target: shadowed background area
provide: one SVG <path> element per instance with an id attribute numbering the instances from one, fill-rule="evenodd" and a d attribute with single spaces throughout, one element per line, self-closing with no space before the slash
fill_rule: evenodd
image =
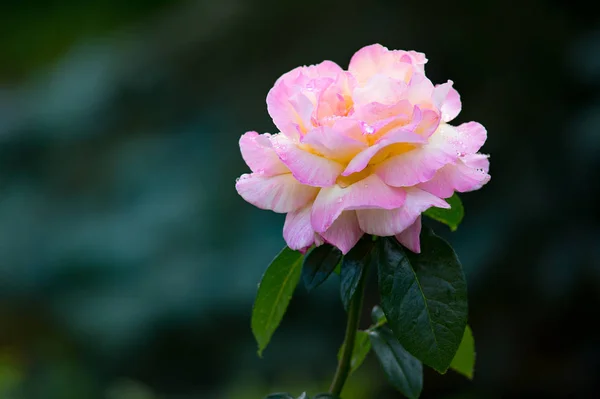
<path id="1" fill-rule="evenodd" d="M 431 225 L 455 246 L 469 281 L 470 319 L 477 345 L 477 365 L 473 383 L 450 371 L 445 377 L 427 370 L 423 398 L 511 398 L 516 397 L 591 398 L 600 396 L 600 336 L 594 324 L 600 309 L 600 89 L 600 20 L 586 2 L 528 1 L 515 6 L 503 1 L 305 1 L 243 0 L 197 1 L 140 0 L 95 2 L 30 0 L 0 5 L 0 397 L 8 399 L 258 399 L 273 391 L 325 391 L 332 376 L 345 318 L 339 297 L 337 275 L 309 296 L 300 285 L 285 318 L 261 360 L 257 357 L 249 321 L 257 284 L 267 264 L 284 244 L 281 235 L 283 216 L 256 209 L 238 197 L 233 185 L 237 176 L 247 171 L 238 150 L 238 139 L 244 131 L 274 132 L 264 99 L 278 76 L 297 66 L 331 59 L 345 68 L 356 49 L 377 42 L 390 48 L 423 51 L 428 56 L 427 75 L 437 84 L 452 78 L 464 104 L 456 123 L 477 120 L 489 129 L 483 152 L 491 154 L 491 182 L 480 191 L 462 196 L 467 216 L 455 234 L 442 225 Z M 371 355 L 346 386 L 344 399 L 398 399 Z M 372 280 L 366 304 L 378 302 Z"/>

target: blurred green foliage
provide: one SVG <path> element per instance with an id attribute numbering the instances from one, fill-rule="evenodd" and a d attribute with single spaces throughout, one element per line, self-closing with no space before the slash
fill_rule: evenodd
<path id="1" fill-rule="evenodd" d="M 7 2 L 0 13 L 0 71 L 0 82 L 7 83 L 24 80 L 32 73 L 64 56 L 72 46 L 83 40 L 95 40 L 107 36 L 120 29 L 125 29 L 160 11 L 174 6 L 177 2 L 162 0 L 133 0 L 127 1 L 107 0 L 92 3 L 73 0 L 54 0 L 50 1 L 28 0 L 29 1 Z"/>

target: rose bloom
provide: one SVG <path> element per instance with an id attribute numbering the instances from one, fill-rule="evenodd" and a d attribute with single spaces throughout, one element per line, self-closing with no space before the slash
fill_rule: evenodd
<path id="1" fill-rule="evenodd" d="M 465 192 L 479 189 L 490 180 L 488 156 L 477 152 L 486 140 L 486 129 L 476 121 L 454 126 L 449 124 L 461 111 L 461 100 L 451 81 L 436 86 L 425 76 L 424 65 L 427 61 L 424 54 L 412 51 L 391 51 L 377 43 L 361 49 L 352 58 L 347 72 L 330 60 L 308 67 L 298 67 L 280 77 L 267 95 L 268 111 L 280 133 L 271 135 L 248 132 L 240 138 L 241 154 L 253 173 L 241 175 L 236 184 L 237 192 L 248 202 L 260 208 L 287 214 L 283 231 L 284 238 L 290 248 L 303 251 L 314 245 L 330 243 L 346 254 L 365 233 L 380 236 L 396 236 L 400 243 L 416 253 L 420 252 L 421 213 L 431 207 L 450 208 L 445 200 L 456 192 Z"/>

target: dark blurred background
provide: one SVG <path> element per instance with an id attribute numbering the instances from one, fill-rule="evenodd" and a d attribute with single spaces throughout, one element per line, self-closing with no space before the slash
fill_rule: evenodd
<path id="1" fill-rule="evenodd" d="M 429 77 L 438 84 L 452 78 L 464 102 L 458 122 L 476 120 L 487 126 L 489 138 L 482 152 L 491 153 L 491 182 L 480 191 L 462 196 L 467 215 L 459 231 L 451 234 L 442 224 L 434 227 L 453 243 L 464 265 L 470 288 L 470 320 L 477 344 L 477 366 L 473 383 L 452 372 L 442 376 L 426 371 L 424 398 L 600 398 L 600 212 L 600 19 L 591 2 L 529 1 L 409 1 L 142 0 L 86 2 L 71 0 L 3 2 L 0 8 L 0 399 L 257 399 L 272 391 L 326 391 L 335 366 L 335 356 L 343 334 L 344 317 L 335 277 L 309 296 L 301 285 L 264 358 L 259 360 L 248 322 L 258 281 L 271 258 L 282 246 L 282 216 L 256 209 L 236 196 L 234 178 L 247 171 L 236 142 L 244 131 L 274 132 L 265 104 L 266 93 L 281 74 L 297 66 L 330 59 L 345 67 L 356 49 L 377 42 L 394 49 L 413 49 L 427 53 Z M 389 399 L 401 397 L 388 386 L 372 355 L 346 386 L 344 399 Z M 377 303 L 374 287 L 370 287 L 368 305 Z M 362 324 L 368 325 L 368 308 Z"/>

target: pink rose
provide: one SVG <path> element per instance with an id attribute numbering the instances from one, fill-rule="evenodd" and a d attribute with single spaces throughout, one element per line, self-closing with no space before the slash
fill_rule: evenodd
<path id="1" fill-rule="evenodd" d="M 477 152 L 486 140 L 486 129 L 476 121 L 454 126 L 448 124 L 461 111 L 461 100 L 451 81 L 435 87 L 425 75 L 424 65 L 427 61 L 424 54 L 411 51 L 391 51 L 376 43 L 361 49 L 352 58 L 347 72 L 329 60 L 309 67 L 298 67 L 279 78 L 267 96 L 268 111 L 280 132 L 274 135 L 249 132 L 240 138 L 241 154 L 253 173 L 242 175 L 236 183 L 237 192 L 248 202 L 260 208 L 287 214 L 282 234 L 290 248 L 303 251 L 312 246 L 327 242 L 337 247 L 345 254 L 355 245 L 364 233 L 382 236 L 396 236 L 399 241 L 414 252 L 420 252 L 421 213 L 431 207 L 450 208 L 445 200 L 455 192 L 465 192 L 479 189 L 490 180 L 488 156 Z"/>

